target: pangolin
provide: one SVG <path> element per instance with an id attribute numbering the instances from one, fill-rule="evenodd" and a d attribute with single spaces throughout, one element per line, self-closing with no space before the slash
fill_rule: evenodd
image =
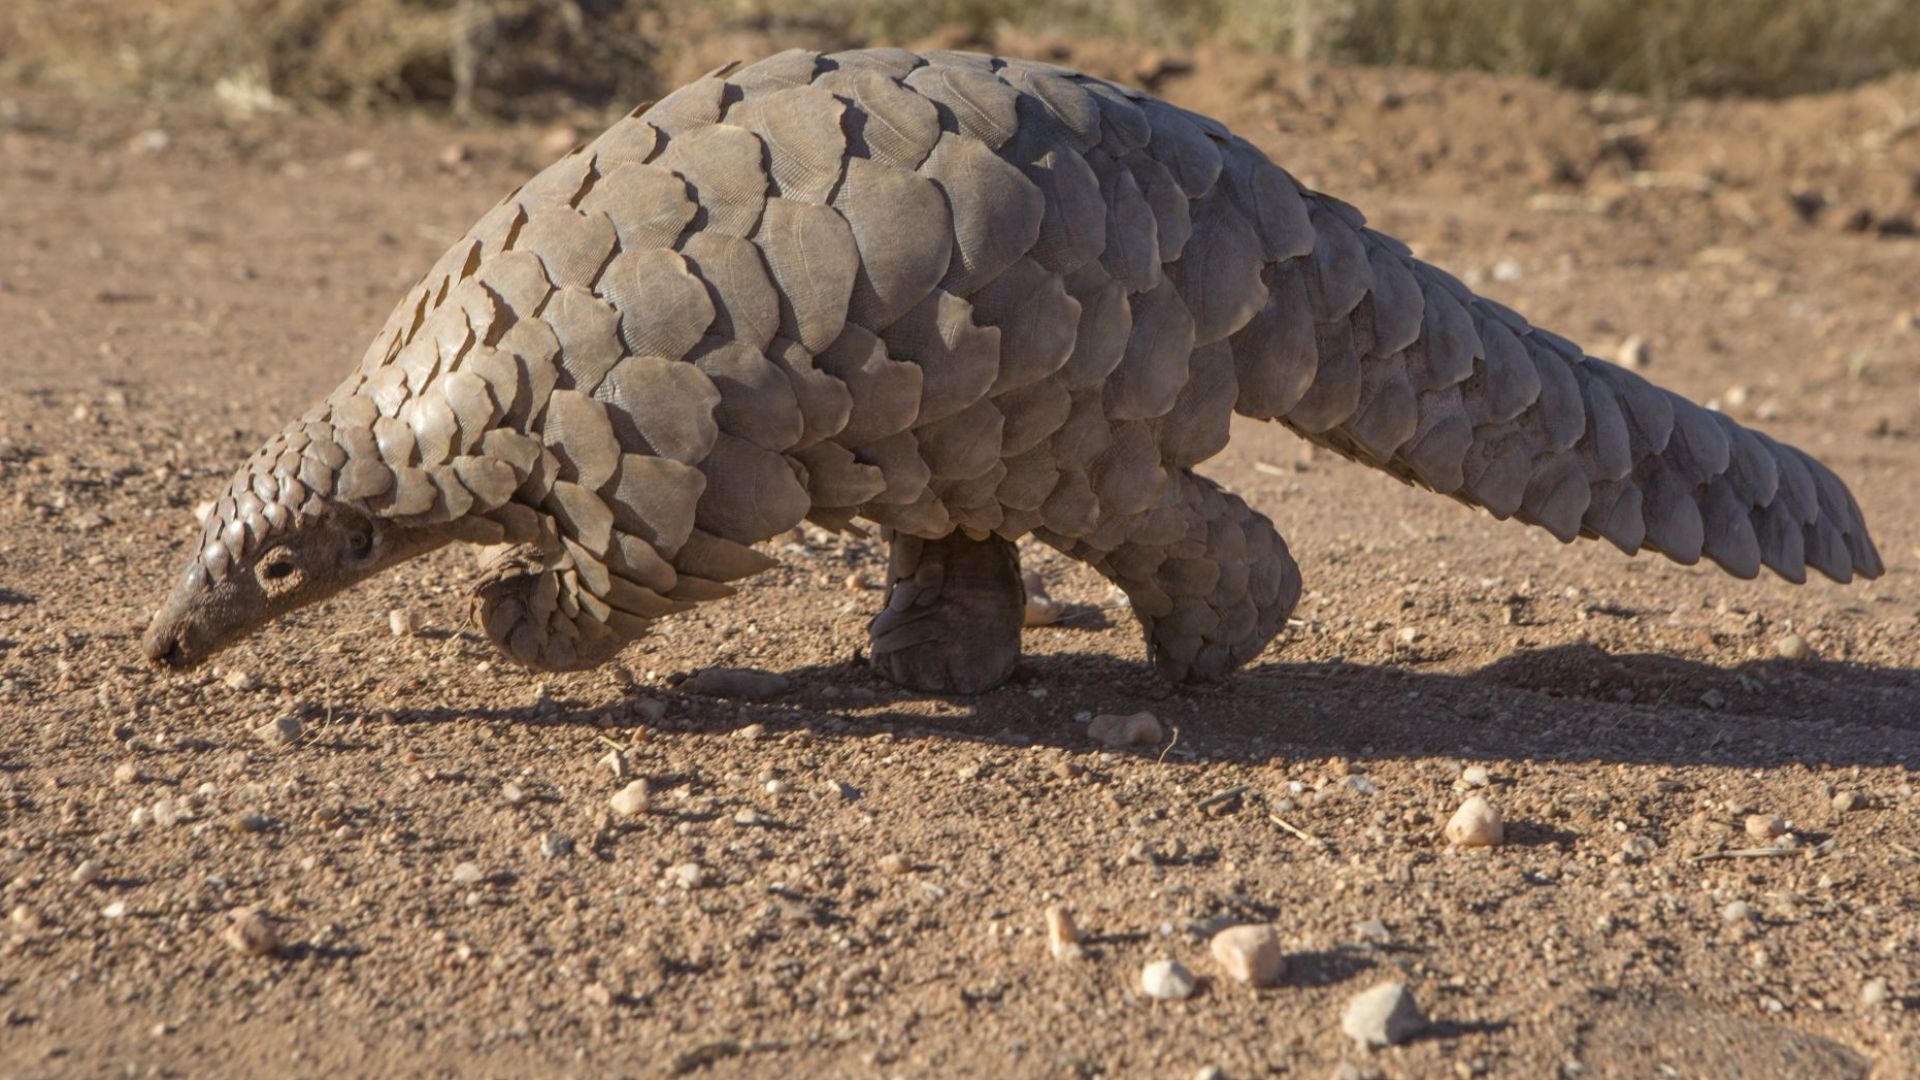
<path id="1" fill-rule="evenodd" d="M 1173 681 L 1214 679 L 1257 656 L 1284 625 L 1302 584 L 1271 521 L 1191 470 L 1227 444 L 1231 414 L 1278 421 L 1313 443 L 1493 514 L 1694 564 L 1703 555 L 1738 577 L 1877 576 L 1883 566 L 1847 487 L 1811 457 L 1603 362 L 1421 261 L 1339 199 L 1311 191 L 1219 123 L 1122 86 L 1049 64 L 962 53 L 874 49 L 823 54 L 797 50 L 695 80 L 547 168 L 490 210 L 407 294 L 345 382 L 251 455 L 219 498 L 179 582 L 152 621 L 145 648 L 155 662 L 189 665 L 278 616 L 452 540 L 495 547 L 473 591 L 475 619 L 501 651 L 529 666 L 571 670 L 604 663 L 661 618 L 733 592 L 732 584 L 774 564 L 753 546 L 809 520 L 832 528 L 874 522 L 891 541 L 887 601 L 870 625 L 871 660 L 889 679 L 926 692 L 979 692 L 1005 680 L 1018 657 L 1023 604 L 1015 541 L 1028 534 L 1099 571 L 1128 595 L 1158 673 Z"/>

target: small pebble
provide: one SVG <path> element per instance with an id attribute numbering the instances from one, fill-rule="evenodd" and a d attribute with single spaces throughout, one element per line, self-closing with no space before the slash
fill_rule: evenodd
<path id="1" fill-rule="evenodd" d="M 765 819 L 760 813 L 751 808 L 743 808 L 735 813 L 732 820 L 739 826 L 756 826 L 762 824 Z"/>
<path id="2" fill-rule="evenodd" d="M 1724 923 L 1733 924 L 1752 922 L 1756 917 L 1755 910 L 1748 902 L 1735 900 L 1728 903 L 1722 908 L 1721 918 Z"/>
<path id="3" fill-rule="evenodd" d="M 1892 991 L 1890 981 L 1883 977 L 1877 977 L 1864 984 L 1861 993 L 1861 1001 L 1862 1005 L 1870 1008 L 1882 1006 L 1892 999 Z"/>
<path id="4" fill-rule="evenodd" d="M 1354 927 L 1354 934 L 1357 939 L 1364 943 L 1383 944 L 1391 942 L 1392 936 L 1390 929 L 1382 920 L 1376 918 L 1361 922 Z"/>
<path id="5" fill-rule="evenodd" d="M 1212 937 L 1209 948 L 1211 955 L 1232 979 L 1256 987 L 1272 986 L 1283 976 L 1286 966 L 1285 956 L 1273 927 L 1265 925 L 1239 925 L 1222 930 Z"/>
<path id="6" fill-rule="evenodd" d="M 793 790 L 792 784 L 787 781 L 778 778 L 765 781 L 764 790 L 770 795 L 777 796 L 787 794 Z"/>
<path id="7" fill-rule="evenodd" d="M 102 879 L 104 875 L 102 869 L 95 860 L 85 860 L 76 867 L 71 876 L 71 880 L 75 883 L 86 886 L 97 885 Z"/>
<path id="8" fill-rule="evenodd" d="M 548 859 L 557 859 L 572 852 L 575 845 L 573 839 L 556 831 L 549 831 L 541 835 L 539 846 L 541 854 Z"/>
<path id="9" fill-rule="evenodd" d="M 1084 956 L 1084 949 L 1081 943 L 1081 933 L 1073 917 L 1071 909 L 1065 905 L 1056 904 L 1048 907 L 1045 912 L 1045 919 L 1049 953 L 1058 961 L 1070 961 Z"/>
<path id="10" fill-rule="evenodd" d="M 1491 785 L 1492 779 L 1490 772 L 1486 767 L 1479 765 L 1472 765 L 1463 769 L 1460 775 L 1460 783 L 1469 788 L 1485 788 Z"/>
<path id="11" fill-rule="evenodd" d="M 1184 1000 L 1192 995 L 1197 981 L 1190 972 L 1176 961 L 1163 959 L 1149 962 L 1142 967 L 1140 978 L 1142 988 L 1149 996 L 1162 1000 Z"/>
<path id="12" fill-rule="evenodd" d="M 701 888 L 708 882 L 707 870 L 698 863 L 686 862 L 670 867 L 666 872 L 666 879 L 681 889 L 690 890 Z"/>
<path id="13" fill-rule="evenodd" d="M 501 795 L 509 804 L 516 805 L 522 804 L 526 798 L 525 790 L 518 784 L 510 781 L 502 785 Z"/>
<path id="14" fill-rule="evenodd" d="M 1043 577 L 1037 572 L 1029 571 L 1023 574 L 1026 599 L 1024 625 L 1028 627 L 1038 627 L 1050 625 L 1058 621 L 1064 612 L 1063 605 L 1050 596 Z"/>
<path id="15" fill-rule="evenodd" d="M 480 867 L 475 863 L 468 861 L 457 864 L 452 873 L 452 880 L 455 884 L 464 885 L 472 885 L 481 882 L 484 878 L 484 874 Z"/>
<path id="16" fill-rule="evenodd" d="M 143 828 L 153 823 L 153 815 L 147 807 L 138 807 L 130 812 L 129 817 L 130 824 L 136 828 Z"/>
<path id="17" fill-rule="evenodd" d="M 410 609 L 395 608 L 388 611 L 388 624 L 390 632 L 393 637 L 402 637 L 411 636 L 417 632 L 416 618 Z"/>
<path id="18" fill-rule="evenodd" d="M 1756 840 L 1769 841 L 1784 835 L 1787 831 L 1787 824 L 1784 818 L 1778 815 L 1760 814 L 1752 814 L 1745 818 L 1744 827 L 1747 834 Z"/>
<path id="19" fill-rule="evenodd" d="M 1220 1066 L 1209 1064 L 1196 1070 L 1193 1080 L 1227 1080 L 1227 1074 Z"/>
<path id="20" fill-rule="evenodd" d="M 1637 336 L 1630 336 L 1621 345 L 1616 354 L 1616 362 L 1622 367 L 1634 370 L 1644 369 L 1651 364 L 1651 346 L 1644 338 Z"/>
<path id="21" fill-rule="evenodd" d="M 248 672 L 236 670 L 228 673 L 223 679 L 223 683 L 230 689 L 241 692 L 248 692 L 258 689 L 261 684 L 257 677 Z"/>
<path id="22" fill-rule="evenodd" d="M 122 900 L 117 900 L 106 905 L 101 912 L 103 917 L 110 920 L 116 920 L 125 916 L 128 911 L 128 904 Z"/>
<path id="23" fill-rule="evenodd" d="M 609 803 L 613 811 L 623 817 L 634 817 L 646 811 L 650 803 L 650 788 L 645 778 L 632 781 L 611 797 Z"/>
<path id="24" fill-rule="evenodd" d="M 281 938 L 271 919 L 257 908 L 243 907 L 228 912 L 229 924 L 222 934 L 222 940 L 235 950 L 250 956 L 265 956 L 278 952 L 281 947 Z"/>
<path id="25" fill-rule="evenodd" d="M 1386 982 L 1355 995 L 1349 1001 L 1341 1021 L 1342 1032 L 1362 1045 L 1381 1047 L 1400 1044 L 1426 1028 L 1428 1022 L 1406 985 L 1398 982 Z"/>
<path id="26" fill-rule="evenodd" d="M 124 784 L 129 784 L 138 782 L 144 778 L 138 766 L 131 762 L 127 762 L 118 766 L 115 770 L 113 777 L 116 782 Z"/>
<path id="27" fill-rule="evenodd" d="M 1444 834 L 1447 841 L 1455 847 L 1475 848 L 1499 845 L 1504 841 L 1504 825 L 1499 810 L 1484 797 L 1476 795 L 1466 800 L 1446 824 Z"/>
<path id="28" fill-rule="evenodd" d="M 267 831 L 271 823 L 267 815 L 256 810 L 243 813 L 233 822 L 238 831 L 256 833 Z"/>
<path id="29" fill-rule="evenodd" d="M 299 717 L 290 714 L 280 716 L 254 730 L 257 738 L 271 746 L 284 748 L 294 745 L 304 733 L 304 726 Z"/>
<path id="30" fill-rule="evenodd" d="M 746 741 L 756 741 L 764 737 L 767 731 L 763 724 L 751 723 L 734 730 L 731 734 L 736 738 Z"/>
<path id="31" fill-rule="evenodd" d="M 1779 656 L 1790 661 L 1801 662 L 1815 659 L 1817 654 L 1805 637 L 1797 633 L 1793 633 L 1782 638 L 1777 642 L 1775 647 Z"/>
<path id="32" fill-rule="evenodd" d="M 1163 730 L 1157 718 L 1149 711 L 1126 715 L 1104 714 L 1095 716 L 1088 724 L 1087 735 L 1094 740 L 1115 747 L 1158 744 L 1163 737 Z"/>
<path id="33" fill-rule="evenodd" d="M 787 691 L 791 684 L 785 676 L 763 670 L 747 668 L 705 668 L 682 684 L 692 692 L 715 697 L 749 700 L 759 700 L 773 697 Z"/>
<path id="34" fill-rule="evenodd" d="M 879 868 L 885 873 L 892 875 L 902 875 L 908 873 L 912 870 L 912 864 L 909 859 L 899 853 L 890 853 L 880 857 L 878 861 Z"/>
<path id="35" fill-rule="evenodd" d="M 1862 792 L 1850 790 L 1837 793 L 1832 800 L 1833 809 L 1837 812 L 1846 813 L 1866 809 L 1870 804 L 1869 798 Z"/>
<path id="36" fill-rule="evenodd" d="M 175 802 L 171 799 L 160 799 L 153 804 L 150 811 L 154 824 L 162 828 L 170 828 L 177 824 L 184 816 Z"/>

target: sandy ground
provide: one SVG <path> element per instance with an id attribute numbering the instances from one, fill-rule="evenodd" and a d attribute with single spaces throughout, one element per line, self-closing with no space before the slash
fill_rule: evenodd
<path id="1" fill-rule="evenodd" d="M 0 1075 L 1042 1076 L 1302 1076 L 1908 1077 L 1920 1070 L 1920 727 L 1919 242 L 1909 236 L 1920 191 L 1920 83 L 1893 83 L 1801 102 L 1653 107 L 1487 78 L 1297 68 L 1222 54 L 1179 58 L 1083 47 L 1055 53 L 1218 115 L 1477 286 L 1608 357 L 1630 335 L 1649 343 L 1652 378 L 1815 452 L 1854 485 L 1890 568 L 1879 582 L 1796 587 L 1557 542 L 1319 454 L 1278 428 L 1245 423 L 1208 472 L 1277 519 L 1307 576 L 1298 624 L 1242 675 L 1217 688 L 1172 692 L 1151 680 L 1131 620 L 1090 572 L 1036 551 L 1029 556 L 1071 617 L 1027 634 L 1028 661 L 1007 688 L 970 700 L 900 694 L 860 661 L 881 549 L 812 532 L 775 546 L 783 564 L 731 600 L 679 618 L 602 672 L 546 679 L 509 669 L 465 623 L 466 556 L 445 551 L 293 619 L 185 677 L 144 667 L 136 634 L 198 530 L 190 514 L 258 441 L 344 375 L 403 288 L 486 206 L 570 140 L 567 132 L 145 108 L 0 89 L 0 911 Z M 1388 980 L 1406 982 L 1432 1023 L 1405 1046 L 1362 1051 L 1339 1031 L 1348 997 Z M 1258 992 L 1228 980 L 1206 954 L 1211 930 L 1241 921 L 1274 923 L 1289 956 L 1282 984 Z M 1505 846 L 1461 854 L 1439 839 L 1474 765 L 1509 822 Z M 716 663 L 784 671 L 793 689 L 768 701 L 727 701 L 675 689 L 685 674 Z M 1087 739 L 1084 716 L 1143 710 L 1169 728 L 1161 745 L 1115 752 Z M 285 941 L 277 956 L 248 956 L 222 942 L 231 909 L 255 904 Z M 1177 958 L 1200 977 L 1190 1000 L 1159 1003 L 1140 993 L 1142 963 Z M 1089 938 L 1078 962 L 1048 956 L 1041 913 L 1069 903 Z M 655 793 L 640 816 L 611 816 L 613 747 Z M 306 727 L 294 746 L 271 746 L 255 729 L 290 714 Z M 1754 813 L 1784 817 L 1787 848 L 1746 834 Z M 389 610 L 411 612 L 419 632 L 391 634 Z M 1781 656 L 1795 634 L 1817 655 Z"/>

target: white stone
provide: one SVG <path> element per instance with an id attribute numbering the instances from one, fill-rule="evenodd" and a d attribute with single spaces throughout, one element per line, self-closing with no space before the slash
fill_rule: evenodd
<path id="1" fill-rule="evenodd" d="M 1467 799 L 1446 824 L 1444 832 L 1446 840 L 1455 847 L 1474 848 L 1499 845 L 1504 839 L 1504 825 L 1499 810 L 1483 796 L 1476 795 Z"/>
<path id="2" fill-rule="evenodd" d="M 1149 996 L 1162 1000 L 1183 1000 L 1192 995 L 1197 981 L 1190 972 L 1176 961 L 1163 959 L 1149 962 L 1143 966 L 1140 977 L 1141 987 Z"/>
<path id="3" fill-rule="evenodd" d="M 1081 933 L 1073 917 L 1071 909 L 1065 905 L 1056 904 L 1048 907 L 1045 912 L 1045 918 L 1049 952 L 1056 960 L 1069 961 L 1077 959 L 1085 954 L 1081 942 Z"/>
<path id="4" fill-rule="evenodd" d="M 648 783 L 644 778 L 632 781 L 611 797 L 609 803 L 614 812 L 624 817 L 633 817 L 645 812 L 650 804 L 650 792 Z"/>
<path id="5" fill-rule="evenodd" d="M 1342 1032 L 1359 1043 L 1369 1046 L 1389 1046 L 1401 1043 L 1425 1029 L 1428 1022 L 1405 983 L 1386 982 L 1355 995 L 1349 1000 L 1341 1021 Z"/>

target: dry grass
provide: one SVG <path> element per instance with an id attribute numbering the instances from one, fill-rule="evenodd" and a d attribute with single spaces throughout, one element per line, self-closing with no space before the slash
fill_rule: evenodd
<path id="1" fill-rule="evenodd" d="M 985 39 L 1000 29 L 1176 45 L 1220 44 L 1309 59 L 1476 69 L 1538 76 L 1578 87 L 1672 96 L 1703 94 L 1779 95 L 1840 87 L 1920 64 L 1920 0 L 1252 0 L 743 0 L 267 0 L 11 0 L 0 7 L 0 73 L 116 91 L 164 94 L 212 89 L 348 107 L 422 102 L 495 114 L 529 114 L 570 105 L 619 103 L 658 92 L 683 73 L 676 64 L 702 36 L 743 35 L 766 41 L 834 45 L 918 40 L 937 32 Z"/>

